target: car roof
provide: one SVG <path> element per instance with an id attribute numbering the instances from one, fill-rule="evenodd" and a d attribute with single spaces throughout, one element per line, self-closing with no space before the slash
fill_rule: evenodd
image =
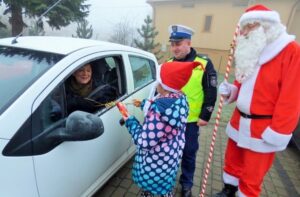
<path id="1" fill-rule="evenodd" d="M 148 56 L 151 53 L 138 49 L 118 44 L 107 42 L 89 39 L 85 39 L 69 37 L 65 37 L 43 36 L 21 36 L 16 39 L 16 43 L 13 43 L 14 37 L 0 39 L 0 45 L 28 49 L 48 52 L 66 55 L 73 52 L 84 48 L 96 46 L 104 49 L 102 50 L 122 50 L 143 53 Z"/>

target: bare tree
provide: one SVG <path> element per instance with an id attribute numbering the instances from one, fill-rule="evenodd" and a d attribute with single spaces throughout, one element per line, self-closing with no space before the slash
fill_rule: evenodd
<path id="1" fill-rule="evenodd" d="M 110 43 L 111 42 L 117 43 L 129 46 L 133 46 L 134 42 L 134 40 L 137 36 L 136 29 L 133 25 L 133 23 L 126 18 L 125 19 L 121 21 L 114 25 L 113 30 L 113 32 L 109 39 Z"/>

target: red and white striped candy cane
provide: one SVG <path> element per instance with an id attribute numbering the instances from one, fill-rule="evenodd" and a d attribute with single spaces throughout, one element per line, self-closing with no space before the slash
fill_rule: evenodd
<path id="1" fill-rule="evenodd" d="M 211 142 L 210 147 L 210 151 L 208 157 L 204 174 L 202 181 L 202 185 L 200 195 L 198 196 L 203 197 L 204 197 L 204 195 L 206 190 L 207 180 L 211 165 L 214 149 L 216 137 L 219 125 L 220 118 L 223 106 L 224 99 L 221 95 L 218 107 L 218 110 L 216 118 Z M 236 39 L 238 35 L 239 31 L 239 25 L 237 25 L 231 45 L 230 51 L 226 68 L 225 74 L 224 81 L 228 81 L 229 74 L 233 59 L 234 50 L 236 43 Z"/>

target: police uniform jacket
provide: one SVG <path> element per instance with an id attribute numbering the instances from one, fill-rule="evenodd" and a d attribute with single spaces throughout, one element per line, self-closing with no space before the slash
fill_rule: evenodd
<path id="1" fill-rule="evenodd" d="M 199 118 L 206 121 L 209 121 L 212 113 L 213 111 L 217 96 L 217 74 L 211 61 L 207 56 L 197 54 L 195 50 L 192 47 L 191 50 L 189 54 L 183 59 L 180 59 L 172 58 L 168 61 L 179 61 L 184 62 L 195 61 L 196 57 L 198 57 L 207 61 L 202 79 L 202 84 L 198 85 L 200 86 L 202 85 L 203 89 L 204 98 L 203 99 L 203 103 L 201 107 L 201 111 L 199 115 Z M 186 96 L 189 98 L 189 95 Z"/>

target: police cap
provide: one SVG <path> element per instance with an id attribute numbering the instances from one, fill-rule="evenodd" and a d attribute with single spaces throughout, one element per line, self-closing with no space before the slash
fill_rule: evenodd
<path id="1" fill-rule="evenodd" d="M 189 27 L 183 25 L 175 24 L 169 26 L 169 35 L 170 33 L 169 41 L 172 42 L 176 42 L 180 41 L 184 39 L 191 39 L 191 37 L 194 33 L 194 30 Z"/>

